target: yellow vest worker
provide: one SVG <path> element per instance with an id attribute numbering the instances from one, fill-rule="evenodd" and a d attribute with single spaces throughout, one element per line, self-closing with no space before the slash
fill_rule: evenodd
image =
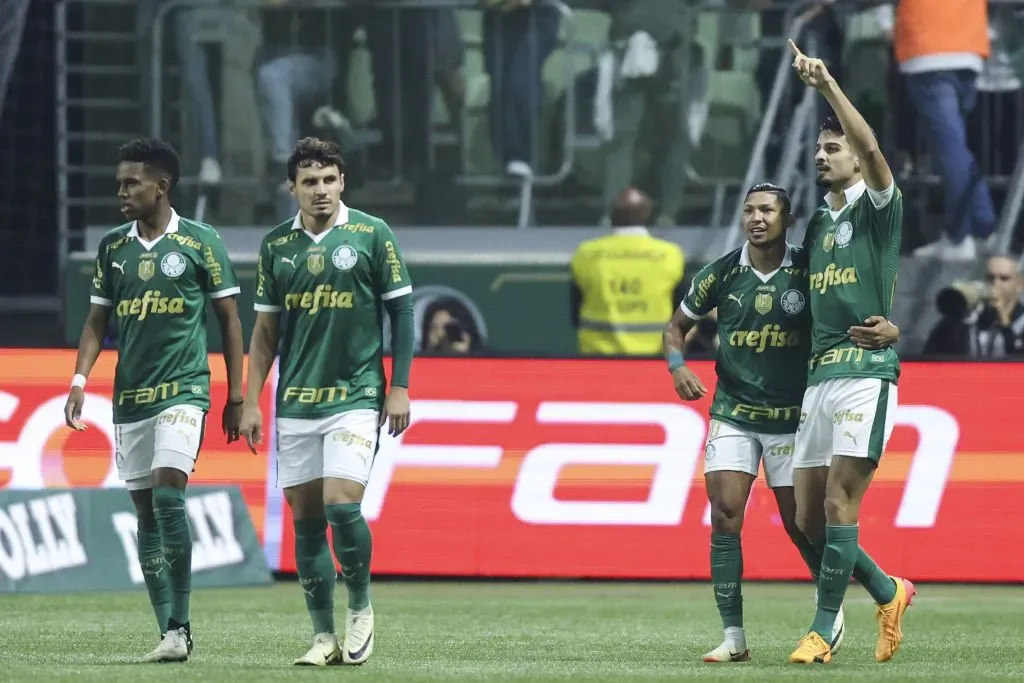
<path id="1" fill-rule="evenodd" d="M 579 352 L 585 355 L 613 355 L 636 356 L 659 355 L 662 350 L 662 333 L 665 325 L 672 317 L 684 274 L 684 254 L 677 245 L 652 236 L 642 225 L 651 208 L 648 199 L 631 187 L 622 194 L 613 213 L 613 221 L 620 225 L 611 234 L 584 242 L 578 248 L 571 261 L 573 318 L 578 331 Z M 635 219 L 632 226 L 619 223 Z"/>

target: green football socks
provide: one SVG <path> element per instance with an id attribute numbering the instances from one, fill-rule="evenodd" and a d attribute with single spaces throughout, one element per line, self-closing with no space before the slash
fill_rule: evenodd
<path id="1" fill-rule="evenodd" d="M 327 522 L 324 518 L 294 520 L 296 563 L 299 582 L 304 593 L 307 609 L 310 615 L 315 634 L 324 633 L 335 634 L 334 605 L 334 591 L 337 580 L 337 572 L 326 534 Z"/>
<path id="2" fill-rule="evenodd" d="M 794 540 L 794 543 L 797 547 L 814 580 L 817 581 L 819 577 L 824 548 L 822 543 L 813 543 L 800 533 L 799 540 Z"/>
<path id="3" fill-rule="evenodd" d="M 334 551 L 342 567 L 342 575 L 348 591 L 348 608 L 356 610 L 364 609 L 369 606 L 370 566 L 372 551 L 372 541 L 369 527 L 361 512 L 361 505 L 357 503 L 326 505 L 326 516 L 332 528 Z"/>
<path id="4" fill-rule="evenodd" d="M 153 503 L 154 515 L 160 532 L 167 568 L 170 591 L 170 609 L 169 626 L 187 626 L 189 622 L 192 554 L 193 546 L 184 493 L 172 487 L 162 486 L 153 488 Z"/>
<path id="5" fill-rule="evenodd" d="M 818 583 L 818 603 L 815 617 L 810 630 L 819 634 L 828 642 L 831 640 L 832 629 L 839 610 L 842 605 L 858 555 L 858 525 L 831 526 L 826 525 L 826 540 Z"/>
<path id="6" fill-rule="evenodd" d="M 160 531 L 153 517 L 140 516 L 138 519 L 137 544 L 138 557 L 145 583 L 161 635 L 166 632 L 170 615 L 170 588 Z"/>
<path id="7" fill-rule="evenodd" d="M 891 602 L 896 596 L 896 584 L 863 549 L 858 547 L 858 552 L 853 572 L 853 577 L 864 586 L 875 602 L 881 605 Z"/>
<path id="8" fill-rule="evenodd" d="M 741 584 L 743 566 L 740 536 L 736 534 L 722 534 L 713 532 L 711 536 L 711 577 L 717 606 L 722 619 L 724 628 L 743 628 L 743 618 Z"/>

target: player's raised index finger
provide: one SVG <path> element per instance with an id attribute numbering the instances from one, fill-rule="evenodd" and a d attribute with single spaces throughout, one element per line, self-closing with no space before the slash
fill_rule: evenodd
<path id="1" fill-rule="evenodd" d="M 803 57 L 804 55 L 792 39 L 788 39 L 788 45 L 792 53 L 797 57 Z"/>

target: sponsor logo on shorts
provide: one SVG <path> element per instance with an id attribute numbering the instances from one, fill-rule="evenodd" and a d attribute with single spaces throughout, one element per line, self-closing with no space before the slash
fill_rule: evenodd
<path id="1" fill-rule="evenodd" d="M 864 420 L 864 414 L 850 411 L 848 410 L 843 410 L 833 414 L 833 423 L 837 426 L 847 423 L 863 424 Z"/>
<path id="2" fill-rule="evenodd" d="M 771 447 L 765 451 L 765 457 L 783 457 L 792 456 L 794 453 L 794 446 L 791 442 L 786 444 L 778 444 Z"/>
<path id="3" fill-rule="evenodd" d="M 192 411 L 188 411 L 181 409 L 171 409 L 160 414 L 157 424 L 164 426 L 186 425 L 192 427 L 199 427 L 199 422 Z M 184 435 L 188 432 L 182 432 Z"/>

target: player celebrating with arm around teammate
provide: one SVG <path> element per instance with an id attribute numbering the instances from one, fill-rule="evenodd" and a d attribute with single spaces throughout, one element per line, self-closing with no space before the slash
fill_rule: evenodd
<path id="1" fill-rule="evenodd" d="M 806 363 L 809 355 L 810 311 L 806 305 L 808 273 L 804 256 L 786 243 L 786 232 L 793 222 L 788 194 L 781 188 L 765 182 L 748 189 L 742 217 L 747 243 L 701 269 L 664 333 L 664 350 L 678 395 L 685 400 L 698 400 L 707 390 L 683 360 L 684 338 L 699 320 L 717 308 L 719 344 L 716 366 L 718 381 L 712 406 L 705 462 L 705 481 L 712 514 L 711 565 L 713 589 L 724 627 L 725 641 L 704 656 L 704 662 L 736 662 L 750 659 L 743 624 L 741 583 L 743 567 L 740 534 L 749 493 L 763 459 L 766 481 L 775 495 L 784 528 L 806 562 L 812 576 L 817 576 L 821 555 L 797 528 L 792 465 L 793 444 L 806 382 Z M 843 622 L 838 619 L 830 636 L 832 650 L 838 649 L 843 639 Z M 885 343 L 894 340 L 899 331 L 888 325 Z"/>
<path id="2" fill-rule="evenodd" d="M 117 317 L 118 347 L 113 406 L 117 468 L 138 513 L 138 557 L 161 634 L 161 643 L 142 660 L 148 662 L 186 661 L 193 650 L 189 611 L 191 579 L 192 539 L 183 495 L 202 443 L 210 396 L 205 316 L 207 299 L 211 300 L 222 334 L 229 389 L 228 402 L 223 411 L 222 426 L 230 443 L 238 439 L 242 399 L 243 345 L 235 297 L 241 292 L 221 239 L 213 227 L 177 216 L 170 204 L 170 194 L 179 178 L 180 158 L 170 145 L 154 139 L 135 139 L 122 147 L 116 175 L 122 214 L 132 221 L 108 232 L 99 245 L 90 299 L 91 305 L 81 336 L 72 387 L 65 409 L 67 425 L 80 432 L 86 428 L 81 419 L 86 379 L 99 356 L 111 312 Z"/>
<path id="3" fill-rule="evenodd" d="M 789 658 L 794 663 L 828 662 L 832 658 L 827 640 L 854 570 L 877 604 L 878 638 L 874 655 L 878 662 L 890 660 L 902 642 L 902 617 L 915 592 L 909 580 L 888 576 L 858 547 L 858 510 L 893 428 L 897 400 L 898 356 L 892 347 L 870 352 L 856 346 L 848 338 L 849 329 L 872 316 L 889 316 L 897 277 L 902 226 L 902 195 L 868 124 L 843 93 L 821 60 L 807 57 L 790 41 L 794 67 L 802 81 L 822 94 L 835 112 L 822 126 L 815 153 L 819 182 L 828 187 L 825 203 L 811 219 L 803 243 L 808 257 L 812 339 L 807 389 L 801 407 L 801 424 L 796 436 L 794 480 L 799 527 L 811 541 L 823 547 L 817 611 L 809 632 Z"/>
<path id="4" fill-rule="evenodd" d="M 299 142 L 288 162 L 289 187 L 301 210 L 295 218 L 273 229 L 262 241 L 257 269 L 256 320 L 250 345 L 249 376 L 241 431 L 252 446 L 261 440 L 262 419 L 257 403 L 281 341 L 276 407 L 277 479 L 293 514 L 297 571 L 315 632 L 312 647 L 295 665 L 363 664 L 373 652 L 374 616 L 369 597 L 371 549 L 371 531 L 361 512 L 361 501 L 379 443 L 379 429 L 389 421 L 389 434 L 398 435 L 409 425 L 409 374 L 413 352 L 412 285 L 394 235 L 385 221 L 346 206 L 340 201 L 344 186 L 343 163 L 338 145 L 307 137 Z M 341 650 L 335 632 L 333 595 L 337 577 L 325 530 L 332 528 L 334 549 L 349 596 L 344 646 Z M 391 320 L 393 360 L 390 392 L 383 369 L 382 307 L 386 309 Z"/>

